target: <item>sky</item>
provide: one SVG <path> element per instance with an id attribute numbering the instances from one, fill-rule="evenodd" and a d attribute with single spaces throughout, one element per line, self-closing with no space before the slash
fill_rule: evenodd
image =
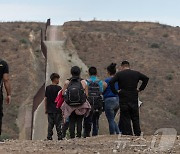
<path id="1" fill-rule="evenodd" d="M 95 19 L 97 20 L 112 21 L 144 21 L 159 22 L 163 24 L 166 24 L 174 26 L 180 26 L 180 0 L 0 0 L 0 21 L 35 21 L 40 22 L 38 21 L 45 22 L 49 18 L 51 18 L 52 24 L 58 25 L 62 25 L 64 22 L 78 20 L 83 20 L 87 21 Z"/>

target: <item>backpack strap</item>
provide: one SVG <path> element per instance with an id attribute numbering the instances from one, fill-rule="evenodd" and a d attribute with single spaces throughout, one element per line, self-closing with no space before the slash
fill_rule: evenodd
<path id="1" fill-rule="evenodd" d="M 101 81 L 102 80 L 96 80 L 95 83 L 99 84 Z"/>
<path id="2" fill-rule="evenodd" d="M 86 80 L 87 83 L 91 83 L 93 81 L 89 79 Z"/>
<path id="3" fill-rule="evenodd" d="M 85 90 L 81 82 L 81 81 L 84 79 L 80 78 L 78 79 L 82 89 L 85 91 Z"/>
<path id="4" fill-rule="evenodd" d="M 102 80 L 99 80 L 93 81 L 90 79 L 85 80 L 89 83 L 93 82 L 94 83 L 98 83 Z"/>

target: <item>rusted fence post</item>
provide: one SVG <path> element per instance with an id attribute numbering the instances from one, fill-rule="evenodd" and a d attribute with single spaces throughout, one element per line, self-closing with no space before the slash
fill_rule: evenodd
<path id="1" fill-rule="evenodd" d="M 32 113 L 32 117 L 31 132 L 31 138 L 32 140 L 33 130 L 34 125 L 33 127 L 34 119 L 34 114 L 38 107 L 40 105 L 44 98 L 45 94 L 45 82 L 44 83 L 38 91 L 34 97 L 33 102 Z M 46 82 L 46 74 L 47 58 L 47 48 L 44 42 L 46 39 L 47 41 L 47 29 L 49 25 L 50 27 L 50 19 L 47 19 L 45 30 L 43 32 L 43 29 L 41 29 L 41 50 L 45 58 L 45 80 Z"/>

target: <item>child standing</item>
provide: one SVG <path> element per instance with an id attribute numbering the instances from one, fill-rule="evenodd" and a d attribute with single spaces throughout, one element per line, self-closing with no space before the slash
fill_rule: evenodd
<path id="1" fill-rule="evenodd" d="M 46 87 L 45 96 L 45 112 L 48 116 L 48 131 L 47 140 L 52 140 L 54 124 L 56 126 L 57 136 L 58 136 L 58 140 L 62 140 L 62 130 L 61 126 L 62 120 L 62 113 L 61 109 L 57 109 L 56 106 L 55 100 L 58 94 L 58 92 L 62 89 L 59 85 L 58 87 L 60 76 L 56 73 L 52 73 L 54 74 L 51 74 L 50 78 L 52 82 L 52 84 Z"/>

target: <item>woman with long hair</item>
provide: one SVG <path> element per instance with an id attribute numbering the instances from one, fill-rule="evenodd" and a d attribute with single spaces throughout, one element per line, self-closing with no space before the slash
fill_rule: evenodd
<path id="1" fill-rule="evenodd" d="M 116 65 L 117 64 L 114 63 L 110 64 L 107 68 L 107 73 L 108 77 L 105 80 L 106 84 L 107 82 L 107 87 L 103 94 L 104 95 L 105 107 L 105 112 L 109 125 L 109 132 L 111 135 L 115 134 L 119 134 L 120 132 L 120 131 L 116 122 L 115 121 L 115 117 L 119 109 L 119 96 L 113 93 L 111 90 L 109 83 L 116 73 Z M 118 83 L 115 85 L 117 90 L 118 90 Z"/>

